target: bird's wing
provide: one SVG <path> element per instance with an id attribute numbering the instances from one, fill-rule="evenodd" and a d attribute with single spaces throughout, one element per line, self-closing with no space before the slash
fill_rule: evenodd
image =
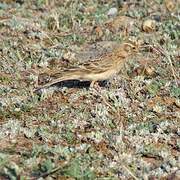
<path id="1" fill-rule="evenodd" d="M 104 59 L 100 60 L 92 61 L 88 63 L 86 63 L 80 66 L 80 69 L 83 71 L 84 70 L 90 73 L 96 73 L 94 74 L 101 73 L 108 70 L 110 67 L 111 69 L 112 64 L 111 60 L 107 59 Z"/>

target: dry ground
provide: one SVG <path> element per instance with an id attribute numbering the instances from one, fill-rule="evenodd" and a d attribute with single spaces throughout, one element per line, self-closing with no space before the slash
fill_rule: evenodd
<path id="1" fill-rule="evenodd" d="M 69 0 L 63 1 L 59 0 L 15 0 L 0 1 L 0 179 L 36 179 L 40 178 L 53 179 L 165 179 L 177 179 L 180 174 L 179 170 L 180 130 L 179 122 L 180 116 L 179 112 L 180 104 L 179 72 L 180 66 L 179 50 L 180 28 L 178 10 L 179 0 L 131 0 L 123 1 L 101 0 L 97 1 L 89 0 Z M 75 86 L 69 87 L 55 86 L 49 89 L 48 93 L 32 94 L 32 90 L 38 78 L 38 73 L 45 69 L 64 68 L 99 57 L 105 53 L 110 53 L 115 46 L 124 42 L 132 42 L 138 46 L 143 46 L 136 55 L 129 59 L 123 70 L 119 75 L 103 84 L 98 92 L 88 88 L 88 83 L 80 84 L 73 82 Z M 119 11 L 109 16 L 108 11 L 114 7 Z M 47 80 L 43 77 L 38 82 Z"/>

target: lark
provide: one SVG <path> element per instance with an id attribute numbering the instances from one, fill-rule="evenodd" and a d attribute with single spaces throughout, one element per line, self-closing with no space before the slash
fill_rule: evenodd
<path id="1" fill-rule="evenodd" d="M 91 82 L 90 87 L 94 86 L 95 82 L 100 81 L 107 80 L 119 73 L 120 71 L 123 67 L 128 57 L 132 54 L 134 47 L 133 45 L 128 43 L 124 43 L 117 48 L 112 52 L 103 56 L 100 58 L 90 62 L 78 65 L 77 67 L 70 68 L 63 70 L 57 71 L 55 72 L 53 71 L 49 73 L 49 76 L 51 80 L 47 83 L 43 85 L 37 87 L 37 89 L 47 88 L 55 84 L 63 81 L 72 80 L 89 81 Z"/>

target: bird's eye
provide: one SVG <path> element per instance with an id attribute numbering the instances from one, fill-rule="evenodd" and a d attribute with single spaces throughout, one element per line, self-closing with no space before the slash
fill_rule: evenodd
<path id="1" fill-rule="evenodd" d="M 125 51 L 130 52 L 132 49 L 132 45 L 128 43 L 126 45 L 125 43 L 124 49 Z"/>

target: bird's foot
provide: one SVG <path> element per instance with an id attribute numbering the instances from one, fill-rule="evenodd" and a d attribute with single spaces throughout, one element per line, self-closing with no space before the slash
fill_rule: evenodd
<path id="1" fill-rule="evenodd" d="M 101 87 L 100 87 L 98 82 L 96 81 L 92 81 L 90 85 L 90 89 L 94 89 L 99 91 L 100 89 L 101 91 Z"/>

